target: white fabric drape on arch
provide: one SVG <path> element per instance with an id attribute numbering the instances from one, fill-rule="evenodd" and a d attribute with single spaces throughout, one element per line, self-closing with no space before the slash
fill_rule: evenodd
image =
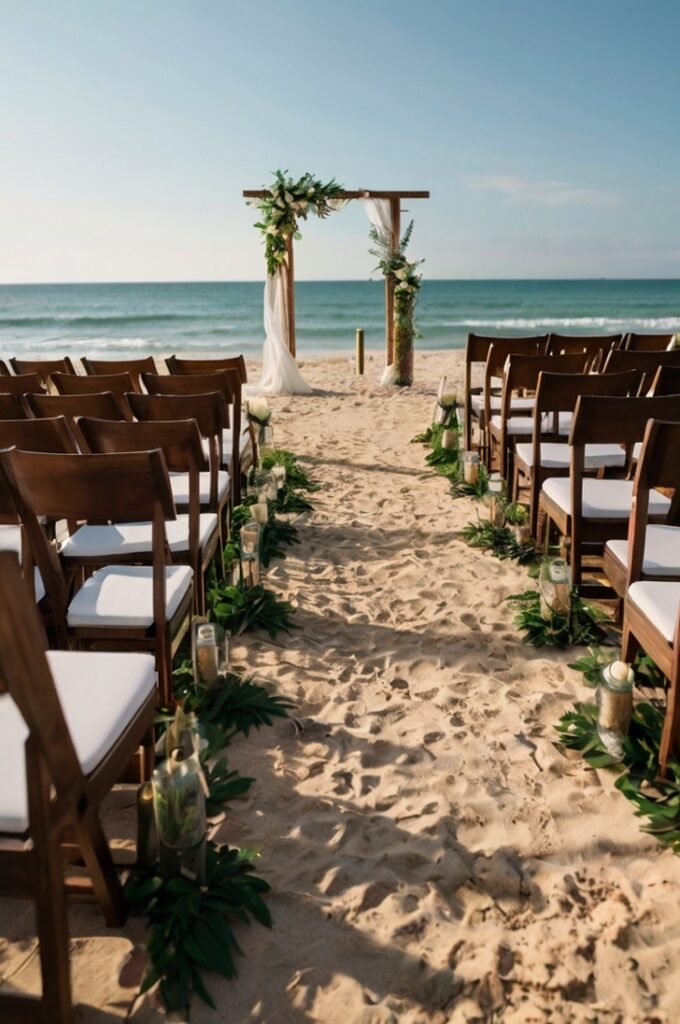
<path id="1" fill-rule="evenodd" d="M 281 267 L 275 275 L 266 277 L 264 300 L 264 319 L 265 339 L 263 351 L 263 368 L 258 390 L 266 394 L 309 394 L 313 391 L 302 376 L 288 347 L 287 332 L 287 315 L 285 297 L 285 272 Z"/>
<path id="2" fill-rule="evenodd" d="M 382 235 L 390 237 L 392 228 L 390 203 L 388 199 L 361 198 L 361 202 L 373 227 Z M 396 367 L 392 364 L 386 364 L 381 379 L 382 386 L 390 386 L 396 383 Z"/>

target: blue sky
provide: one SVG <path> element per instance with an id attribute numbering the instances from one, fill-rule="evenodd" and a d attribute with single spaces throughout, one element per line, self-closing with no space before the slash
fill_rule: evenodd
<path id="1" fill-rule="evenodd" d="M 276 167 L 337 178 L 348 188 L 430 188 L 432 200 L 411 204 L 416 223 L 411 249 L 430 277 L 680 277 L 680 56 L 680 5 L 674 0 L 542 0 L 345 0 L 333 4 L 325 0 L 191 0 L 0 0 L 0 282 L 255 279 L 264 277 L 262 250 L 240 190 L 265 184 Z M 356 203 L 324 222 L 305 224 L 296 257 L 299 278 L 358 278 L 368 276 L 374 261 L 367 253 L 367 220 Z"/>

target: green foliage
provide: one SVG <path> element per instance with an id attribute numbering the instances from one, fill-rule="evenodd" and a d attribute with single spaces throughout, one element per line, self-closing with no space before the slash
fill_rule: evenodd
<path id="1" fill-rule="evenodd" d="M 551 619 L 544 619 L 540 612 L 540 597 L 538 591 L 532 590 L 506 598 L 516 612 L 514 620 L 515 625 L 523 634 L 523 641 L 537 647 L 554 646 L 563 649 L 573 646 L 607 642 L 608 636 L 606 626 L 611 620 L 602 612 L 594 606 L 581 600 L 576 588 L 572 588 L 570 616 L 553 613 Z"/>
<path id="2" fill-rule="evenodd" d="M 207 843 L 205 885 L 183 876 L 163 880 L 152 870 L 134 870 L 125 884 L 125 895 L 131 914 L 147 917 L 149 924 L 149 939 L 147 947 L 150 965 L 142 984 L 142 993 L 157 983 L 167 1011 L 187 1013 L 193 992 L 215 1009 L 213 1000 L 203 982 L 202 970 L 213 971 L 229 979 L 236 975 L 235 954 L 243 955 L 232 928 L 236 924 L 250 924 L 251 917 L 267 927 L 271 927 L 271 916 L 262 896 L 271 889 L 267 883 L 253 874 L 253 865 L 236 850 Z"/>
<path id="3" fill-rule="evenodd" d="M 259 584 L 248 590 L 241 579 L 238 584 L 225 586 L 217 583 L 210 587 L 207 595 L 210 608 L 210 616 L 234 636 L 240 635 L 247 630 L 261 628 L 267 631 L 272 640 L 282 631 L 289 632 L 294 626 L 290 618 L 295 610 L 290 602 L 282 600 Z"/>
<path id="4" fill-rule="evenodd" d="M 510 525 L 517 526 L 525 525 L 528 519 L 528 511 L 525 505 L 518 502 L 511 502 L 506 505 L 504 510 L 506 522 Z"/>
<path id="5" fill-rule="evenodd" d="M 494 556 L 502 560 L 509 559 L 514 559 L 520 564 L 526 564 L 533 563 L 538 556 L 533 542 L 522 544 L 518 543 L 512 531 L 506 527 L 495 527 L 490 520 L 478 520 L 478 523 L 469 523 L 461 532 L 461 536 L 469 546 L 491 552 Z"/>
<path id="6" fill-rule="evenodd" d="M 342 186 L 333 179 L 325 183 L 308 173 L 297 180 L 292 179 L 286 171 L 276 170 L 274 181 L 263 197 L 251 200 L 250 204 L 259 210 L 259 221 L 254 225 L 261 233 L 265 248 L 265 256 L 268 274 L 273 275 L 286 263 L 286 239 L 291 236 L 297 240 L 301 237 L 298 228 L 298 220 L 306 220 L 310 212 L 323 219 L 332 212 L 331 201 L 342 192 Z"/>
<path id="7" fill-rule="evenodd" d="M 624 741 L 622 762 L 607 753 L 597 733 L 597 707 L 592 704 L 579 704 L 563 715 L 555 727 L 563 744 L 570 749 L 578 750 L 592 768 L 610 768 L 619 773 L 615 784 L 621 793 L 636 806 L 635 815 L 647 819 L 642 829 L 680 854 L 680 763 L 669 762 L 666 779 L 657 779 L 660 742 L 664 719 L 663 712 L 647 701 L 635 705 L 628 735 Z"/>
<path id="8" fill-rule="evenodd" d="M 298 531 L 293 524 L 279 520 L 275 516 L 271 515 L 267 523 L 263 525 L 261 532 L 260 557 L 261 563 L 264 568 L 268 568 L 273 558 L 286 559 L 286 554 L 281 545 L 291 546 L 300 543 Z"/>
<path id="9" fill-rule="evenodd" d="M 481 500 L 488 494 L 488 472 L 483 464 L 479 464 L 477 484 L 471 484 L 467 483 L 460 477 L 452 482 L 451 494 L 454 498 L 465 497 L 470 497 Z"/>
<path id="10" fill-rule="evenodd" d="M 305 471 L 300 467 L 298 457 L 293 453 L 284 449 L 277 449 L 263 456 L 261 465 L 263 470 L 269 471 L 274 465 L 283 465 L 286 469 L 286 484 L 296 490 L 303 490 L 311 492 L 319 490 L 319 484 L 313 481 Z"/>
<path id="11" fill-rule="evenodd" d="M 272 726 L 274 718 L 287 718 L 295 703 L 286 698 L 270 694 L 266 688 L 255 682 L 252 677 L 244 678 L 233 672 L 218 677 L 212 685 L 206 685 L 194 679 L 191 662 L 185 661 L 173 672 L 174 689 L 177 700 L 182 702 L 185 711 L 195 713 L 209 742 L 211 752 L 222 748 L 238 733 L 248 736 L 252 728 L 259 729 L 262 725 Z"/>
<path id="12" fill-rule="evenodd" d="M 603 650 L 600 646 L 590 646 L 586 655 L 569 664 L 569 667 L 583 673 L 585 684 L 592 686 L 598 685 L 603 667 L 612 661 L 611 651 Z M 663 688 L 665 684 L 664 677 L 655 664 L 643 651 L 638 651 L 632 665 L 635 676 L 635 686 L 643 687 Z"/>
<path id="13" fill-rule="evenodd" d="M 208 794 L 206 798 L 206 816 L 213 817 L 221 815 L 231 801 L 242 797 L 246 794 L 255 780 L 253 778 L 241 776 L 237 770 L 230 770 L 228 760 L 223 756 L 210 764 L 207 751 L 201 758 L 202 767 L 208 788 Z"/>

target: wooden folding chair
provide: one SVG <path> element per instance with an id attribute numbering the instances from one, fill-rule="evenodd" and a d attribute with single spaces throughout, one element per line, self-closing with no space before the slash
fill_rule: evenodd
<path id="1" fill-rule="evenodd" d="M 12 357 L 10 363 L 14 374 L 19 375 L 31 373 L 38 373 L 44 386 L 47 387 L 52 373 L 57 372 L 75 374 L 75 369 L 70 357 L 65 357 L 61 359 L 45 360 L 35 360 Z"/>
<path id="2" fill-rule="evenodd" d="M 165 360 L 170 375 L 199 374 L 236 369 L 242 384 L 247 384 L 247 370 L 244 356 L 240 354 L 234 357 L 225 357 L 190 359 L 182 358 L 172 355 Z"/>
<path id="3" fill-rule="evenodd" d="M 209 393 L 218 390 L 224 395 L 229 411 L 230 427 L 224 430 L 220 438 L 220 465 L 230 473 L 232 485 L 232 502 L 234 506 L 240 503 L 242 481 L 254 461 L 255 443 L 248 423 L 241 429 L 241 385 L 237 368 L 200 374 L 164 375 L 142 374 L 142 380 L 145 388 L 149 394 L 184 395 Z"/>
<path id="4" fill-rule="evenodd" d="M 674 340 L 675 334 L 648 334 L 629 333 L 625 337 L 623 348 L 632 351 L 664 351 L 671 348 Z"/>
<path id="5" fill-rule="evenodd" d="M 142 372 L 157 373 L 157 368 L 152 356 L 127 359 L 101 360 L 83 357 L 81 361 L 87 375 L 117 375 L 121 373 L 129 373 L 132 378 L 134 386 L 130 390 L 141 391 L 139 379 Z"/>
<path id="6" fill-rule="evenodd" d="M 10 372 L 9 368 L 4 361 L 0 359 L 0 376 L 9 376 Z"/>
<path id="7" fill-rule="evenodd" d="M 223 431 L 228 428 L 229 420 L 228 408 L 223 394 L 217 390 L 209 394 L 167 395 L 129 394 L 127 400 L 133 415 L 140 421 L 150 421 L 195 420 L 205 444 L 209 461 L 209 474 L 201 473 L 199 480 L 201 507 L 217 512 L 226 534 L 230 493 L 230 478 L 228 473 L 220 468 L 220 447 Z M 189 502 L 189 479 L 186 473 L 172 473 L 171 482 L 176 504 L 185 509 Z"/>
<path id="8" fill-rule="evenodd" d="M 200 474 L 209 466 L 203 450 L 201 436 L 195 420 L 160 422 L 118 422 L 80 418 L 79 426 L 89 451 L 94 454 L 162 450 L 169 472 L 187 474 L 189 481 L 188 513 L 166 523 L 166 533 L 170 551 L 175 561 L 191 565 L 194 571 L 196 606 L 198 614 L 205 614 L 205 578 L 218 550 L 221 538 L 217 514 L 213 512 L 200 513 Z M 146 561 L 152 556 L 152 535 L 151 522 L 105 526 L 91 525 L 83 526 L 70 536 L 60 549 L 60 555 L 66 563 L 89 566 L 131 560 Z"/>
<path id="9" fill-rule="evenodd" d="M 565 437 L 556 432 L 555 417 L 569 417 L 562 422 L 571 425 L 577 400 L 582 395 L 619 396 L 636 395 L 639 386 L 640 373 L 634 370 L 621 374 L 555 373 L 544 370 L 539 374 L 536 390 L 531 440 L 518 441 L 515 446 L 514 456 L 513 499 L 518 502 L 522 488 L 529 488 L 530 525 L 532 536 L 537 536 L 539 497 L 543 482 L 549 477 L 568 476 L 571 462 L 571 449 Z M 619 444 L 586 445 L 584 460 L 584 473 L 622 472 L 627 464 L 626 450 Z"/>
<path id="10" fill-rule="evenodd" d="M 657 398 L 637 397 L 606 397 L 582 395 L 577 402 L 571 436 L 571 468 L 569 477 L 550 477 L 544 481 L 539 498 L 539 542 L 543 527 L 541 514 L 545 513 L 548 523 L 553 522 L 562 536 L 569 539 L 572 580 L 587 596 L 612 596 L 609 588 L 602 579 L 602 569 L 598 565 L 588 570 L 595 573 L 596 579 L 583 580 L 585 555 L 601 557 L 606 541 L 627 537 L 633 493 L 633 481 L 628 479 L 596 479 L 585 476 L 585 448 L 592 444 L 622 444 L 628 452 L 632 446 L 643 438 L 648 419 L 680 420 L 680 395 Z M 666 523 L 671 507 L 670 499 L 655 490 L 649 497 L 649 519 L 655 523 Z M 546 529 L 546 542 L 550 536 Z"/>
<path id="11" fill-rule="evenodd" d="M 0 376 L 0 394 L 10 394 L 18 396 L 22 396 L 31 393 L 46 393 L 47 389 L 43 385 L 43 380 L 40 374 L 36 373 L 27 373 L 8 377 Z"/>
<path id="12" fill-rule="evenodd" d="M 490 468 L 490 451 L 489 426 L 492 416 L 500 413 L 503 373 L 507 357 L 514 354 L 540 356 L 545 354 L 546 342 L 540 337 L 525 339 L 496 339 L 489 349 L 485 363 L 482 395 L 472 398 L 472 411 L 478 415 L 481 444 L 479 450 Z M 515 414 L 529 414 L 533 407 L 533 397 L 527 396 L 514 398 L 513 407 Z"/>
<path id="13" fill-rule="evenodd" d="M 680 580 L 680 424 L 655 422 L 654 430 L 647 429 L 634 480 L 632 508 L 627 539 L 612 539 L 606 543 L 604 551 L 604 571 L 619 597 L 623 597 L 635 581 Z M 662 524 L 647 523 L 651 495 L 653 499 L 655 488 L 671 490 L 673 495 L 667 521 Z"/>
<path id="14" fill-rule="evenodd" d="M 34 900 L 43 992 L 38 998 L 0 991 L 0 1019 L 12 1024 L 75 1024 L 71 997 L 67 897 L 96 898 L 109 925 L 119 927 L 126 918 L 125 901 L 107 840 L 100 823 L 100 805 L 141 745 L 144 776 L 149 779 L 153 764 L 153 723 L 156 700 L 153 659 L 147 655 L 58 652 L 46 652 L 46 639 L 14 555 L 3 551 L 0 556 L 0 771 L 3 781 L 0 791 L 0 893 L 8 897 Z M 75 873 L 64 864 L 77 858 L 84 863 L 87 874 Z"/>
<path id="15" fill-rule="evenodd" d="M 177 516 L 162 451 L 100 455 L 71 455 L 32 453 L 15 450 L 0 453 L 0 462 L 49 597 L 59 647 L 74 643 L 85 648 L 143 650 L 154 652 L 162 700 L 167 705 L 172 702 L 172 656 L 188 627 L 193 600 L 193 572 L 189 566 L 172 564 L 164 522 Z M 108 565 L 93 574 L 69 601 L 68 588 L 56 550 L 47 540 L 38 520 L 41 515 L 53 520 L 82 521 L 90 524 L 152 522 L 152 565 Z"/>
<path id="16" fill-rule="evenodd" d="M 650 545 L 649 531 L 655 528 L 647 524 L 651 498 L 656 487 L 672 488 L 674 492 L 671 518 L 677 524 L 680 507 L 680 422 L 648 422 L 635 482 L 635 501 L 629 539 L 629 554 L 622 643 L 622 657 L 630 663 L 641 646 L 669 681 L 666 711 L 659 756 L 660 772 L 665 775 L 669 759 L 680 757 L 680 702 L 678 692 L 680 681 L 680 580 L 664 581 L 654 578 L 648 563 L 654 559 L 654 544 Z M 671 560 L 680 569 L 680 544 L 677 539 L 680 529 L 676 526 L 673 541 L 668 535 L 660 548 L 667 566 Z"/>
<path id="17" fill-rule="evenodd" d="M 513 464 L 513 444 L 519 437 L 531 437 L 533 429 L 534 394 L 540 373 L 544 370 L 567 373 L 578 373 L 583 371 L 588 360 L 588 355 L 583 353 L 563 356 L 527 355 L 512 353 L 506 358 L 502 376 L 502 391 L 499 412 L 491 414 L 488 420 L 489 456 L 489 468 L 496 466 L 508 481 L 512 480 Z M 554 434 L 567 436 L 571 426 L 570 413 L 555 418 Z M 531 391 L 532 398 L 519 397 Z"/>
<path id="18" fill-rule="evenodd" d="M 127 372 L 105 375 L 88 376 L 64 374 L 54 372 L 52 376 L 52 382 L 57 392 L 61 395 L 79 396 L 110 392 L 114 395 L 122 411 L 129 417 L 125 396 L 128 392 L 141 391 L 138 375 Z"/>
<path id="19" fill-rule="evenodd" d="M 632 350 L 619 349 L 610 351 L 604 364 L 602 372 L 606 373 L 619 372 L 634 369 L 640 370 L 643 374 L 640 395 L 647 394 L 652 384 L 657 371 L 660 366 L 680 366 L 680 349 L 668 351 Z"/>
<path id="20" fill-rule="evenodd" d="M 464 441 L 466 451 L 472 448 L 472 432 L 473 420 L 479 420 L 480 439 L 484 432 L 484 398 L 485 386 L 473 384 L 473 368 L 477 366 L 477 372 L 484 371 L 491 346 L 495 344 L 501 346 L 505 344 L 518 346 L 517 351 L 528 351 L 534 354 L 544 353 L 548 335 L 512 338 L 484 336 L 471 333 L 467 335 L 465 355 L 464 384 Z M 495 412 L 501 407 L 497 397 L 491 404 Z M 500 381 L 496 380 L 491 382 L 497 390 L 500 385 Z M 484 447 L 480 443 L 480 450 Z"/>
<path id="21" fill-rule="evenodd" d="M 546 353 L 552 355 L 562 355 L 583 353 L 589 356 L 586 371 L 597 372 L 603 364 L 605 356 L 611 349 L 622 347 L 625 335 L 620 334 L 587 336 L 567 335 L 551 333 L 548 339 Z"/>

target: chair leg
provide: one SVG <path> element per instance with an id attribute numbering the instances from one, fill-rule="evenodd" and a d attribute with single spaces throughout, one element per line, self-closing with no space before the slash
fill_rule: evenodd
<path id="1" fill-rule="evenodd" d="M 628 663 L 632 663 L 640 647 L 638 640 L 631 631 L 624 614 L 624 620 L 622 636 L 621 651 L 621 656 L 622 660 Z"/>
<path id="2" fill-rule="evenodd" d="M 93 885 L 94 892 L 108 926 L 119 927 L 124 923 L 127 917 L 127 907 L 108 843 L 102 829 L 101 824 L 94 810 L 88 810 L 82 820 L 78 823 L 76 831 L 83 858 Z"/>
<path id="3" fill-rule="evenodd" d="M 660 775 L 665 776 L 668 761 L 672 755 L 680 750 L 680 702 L 678 698 L 677 688 L 678 678 L 671 680 L 667 695 L 667 703 L 659 756 Z"/>
<path id="4" fill-rule="evenodd" d="M 40 757 L 33 762 L 29 790 L 31 829 L 34 845 L 34 882 L 37 934 L 39 942 L 42 983 L 42 1002 L 44 1009 L 44 1020 L 70 1024 L 74 1022 L 71 990 L 67 909 L 62 856 L 58 838 L 49 826 L 49 791 L 45 768 Z"/>

